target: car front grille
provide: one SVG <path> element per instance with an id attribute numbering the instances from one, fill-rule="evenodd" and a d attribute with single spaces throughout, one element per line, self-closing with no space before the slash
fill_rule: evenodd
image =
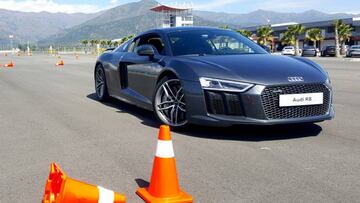
<path id="1" fill-rule="evenodd" d="M 205 95 L 206 101 L 207 111 L 212 114 L 218 114 L 236 116 L 242 116 L 244 115 L 241 101 L 239 93 L 230 93 L 226 92 L 214 91 L 205 90 Z"/>
<path id="2" fill-rule="evenodd" d="M 331 98 L 331 94 L 329 89 L 323 84 L 304 84 L 300 85 L 280 86 L 274 86 L 266 87 L 263 91 L 261 95 L 262 102 L 264 110 L 266 116 L 268 120 L 275 119 L 283 119 L 300 118 L 325 115 L 329 110 L 329 106 Z M 323 95 L 323 104 L 319 105 L 302 106 L 284 107 L 279 107 L 279 95 L 284 94 L 289 94 L 312 93 L 317 93 L 322 91 Z"/>

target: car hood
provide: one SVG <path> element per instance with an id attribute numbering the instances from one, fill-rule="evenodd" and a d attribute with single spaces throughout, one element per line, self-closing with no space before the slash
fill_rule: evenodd
<path id="1" fill-rule="evenodd" d="M 309 60 L 300 58 L 283 56 L 276 56 L 268 54 L 254 54 L 250 55 L 235 55 L 213 56 L 192 56 L 188 58 L 198 64 L 193 70 L 199 77 L 209 77 L 232 80 L 268 85 L 273 84 L 289 84 L 288 77 L 302 77 L 305 83 L 314 83 L 326 81 L 327 76 L 320 66 Z"/>

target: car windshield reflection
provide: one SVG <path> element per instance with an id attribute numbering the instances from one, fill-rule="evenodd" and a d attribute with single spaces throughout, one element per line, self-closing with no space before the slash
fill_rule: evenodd
<path id="1" fill-rule="evenodd" d="M 247 38 L 237 33 L 232 31 L 222 30 L 211 31 L 207 30 L 203 31 L 195 30 L 190 31 L 174 32 L 168 34 L 170 43 L 172 49 L 173 55 L 178 56 L 195 56 L 218 55 L 233 55 L 256 54 L 267 54 L 267 52 L 258 45 L 253 42 Z"/>

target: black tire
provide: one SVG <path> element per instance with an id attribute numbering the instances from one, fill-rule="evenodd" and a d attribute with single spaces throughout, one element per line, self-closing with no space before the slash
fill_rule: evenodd
<path id="1" fill-rule="evenodd" d="M 179 89 L 182 89 L 181 83 L 180 83 L 179 79 L 174 76 L 169 75 L 164 77 L 160 80 L 156 86 L 153 98 L 153 107 L 154 113 L 157 119 L 162 123 L 170 126 L 172 129 L 177 130 L 181 129 L 188 125 L 188 123 L 186 117 L 186 106 L 184 93 Z M 182 101 L 180 102 L 175 102 L 167 104 L 165 104 L 170 106 L 165 106 L 161 107 L 159 104 L 165 103 L 169 101 L 167 100 L 164 102 L 163 98 L 167 98 L 166 97 L 162 91 L 164 92 L 162 88 L 164 88 L 165 83 L 168 83 L 169 87 L 171 87 L 171 83 L 173 83 L 178 87 L 173 87 L 174 92 L 170 94 L 170 93 L 167 94 L 171 95 L 175 95 L 175 91 L 178 91 L 179 95 L 179 97 L 182 95 L 181 99 L 177 101 Z M 170 114 L 174 115 L 171 111 L 176 108 L 177 108 L 175 116 L 177 120 L 173 119 L 169 119 Z M 169 100 L 177 100 L 174 98 L 178 98 L 178 97 L 177 93 L 176 96 Z M 173 108 L 169 108 L 167 107 L 174 106 Z M 167 110 L 163 110 L 163 109 L 167 108 L 169 109 Z M 183 103 L 185 105 L 183 105 L 179 103 Z M 160 108 L 163 108 L 161 111 Z M 181 108 L 178 107 L 181 106 Z M 179 110 L 182 109 L 184 110 Z M 163 112 L 166 111 L 168 112 Z M 172 121 L 175 120 L 174 122 Z"/>
<path id="2" fill-rule="evenodd" d="M 95 89 L 96 94 L 99 101 L 104 102 L 104 101 L 108 101 L 110 98 L 106 81 L 106 77 L 104 69 L 102 65 L 100 64 L 98 64 L 95 69 L 94 73 Z"/>

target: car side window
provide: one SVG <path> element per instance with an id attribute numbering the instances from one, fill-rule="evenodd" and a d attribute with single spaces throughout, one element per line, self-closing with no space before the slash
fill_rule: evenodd
<path id="1" fill-rule="evenodd" d="M 128 47 L 127 52 L 134 52 L 135 48 L 135 46 L 136 48 L 138 43 L 140 39 L 139 37 L 138 39 L 134 39 Z"/>
<path id="2" fill-rule="evenodd" d="M 163 42 L 161 38 L 158 34 L 149 34 L 139 37 L 139 40 L 137 44 L 134 44 L 137 46 L 134 46 L 133 51 L 136 47 L 147 44 L 149 45 L 152 45 L 157 51 L 160 55 L 165 55 L 165 47 Z"/>

